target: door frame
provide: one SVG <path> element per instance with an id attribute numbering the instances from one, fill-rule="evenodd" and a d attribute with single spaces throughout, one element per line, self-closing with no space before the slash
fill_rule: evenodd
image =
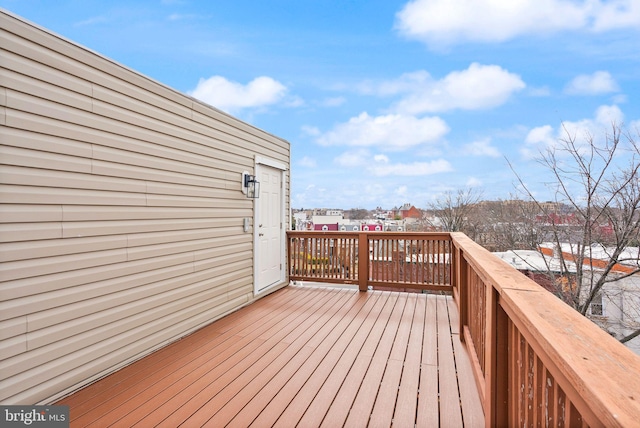
<path id="1" fill-rule="evenodd" d="M 286 231 L 287 227 L 286 210 L 286 175 L 288 168 L 285 163 L 259 155 L 255 155 L 254 174 L 259 177 L 259 170 L 260 166 L 265 166 L 280 170 L 281 174 L 280 202 L 281 216 L 281 229 L 280 244 L 281 262 L 280 277 L 278 281 L 262 289 L 259 289 L 259 259 L 260 255 L 259 246 L 259 239 L 257 226 L 260 218 L 260 203 L 259 198 L 254 199 L 253 236 L 253 251 L 254 255 L 253 260 L 254 267 L 253 271 L 254 279 L 254 285 L 253 290 L 254 296 L 264 293 L 285 282 L 286 278 L 286 262 L 285 258 L 286 252 Z"/>

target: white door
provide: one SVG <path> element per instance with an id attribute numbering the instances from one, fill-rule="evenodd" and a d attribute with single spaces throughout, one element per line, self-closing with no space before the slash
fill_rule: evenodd
<path id="1" fill-rule="evenodd" d="M 266 165 L 258 164 L 256 168 L 258 179 L 260 183 L 260 195 L 258 199 L 257 226 L 257 264 L 256 293 L 282 281 L 283 275 L 284 258 L 283 249 L 283 206 L 282 171 Z"/>

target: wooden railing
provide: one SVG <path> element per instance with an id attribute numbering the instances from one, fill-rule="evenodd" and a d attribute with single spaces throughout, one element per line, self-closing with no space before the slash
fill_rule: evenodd
<path id="1" fill-rule="evenodd" d="M 593 427 L 636 426 L 640 425 L 640 358 L 608 334 L 547 291 L 493 255 L 461 233 L 452 233 L 454 268 L 454 293 L 460 312 L 460 330 L 472 360 L 478 387 L 484 405 L 486 426 L 588 426 Z"/>
<path id="2" fill-rule="evenodd" d="M 470 355 L 477 385 L 484 408 L 486 426 L 566 426 L 591 427 L 640 426 L 640 358 L 594 324 L 551 294 L 461 233 L 439 234 L 308 232 L 288 232 L 290 279 L 357 284 L 362 291 L 367 291 L 367 285 L 451 291 L 458 306 L 461 337 Z"/>
<path id="3" fill-rule="evenodd" d="M 288 232 L 289 280 L 311 281 L 350 284 L 358 285 L 364 292 L 368 286 L 377 286 L 431 290 L 452 291 L 451 278 L 451 240 L 449 234 L 435 233 L 349 232 Z"/>

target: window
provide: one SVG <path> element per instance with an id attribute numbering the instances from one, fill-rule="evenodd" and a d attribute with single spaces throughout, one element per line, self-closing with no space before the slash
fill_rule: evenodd
<path id="1" fill-rule="evenodd" d="M 596 316 L 604 316 L 604 311 L 602 299 L 602 294 L 598 293 L 593 299 L 591 303 L 590 304 L 590 314 Z"/>

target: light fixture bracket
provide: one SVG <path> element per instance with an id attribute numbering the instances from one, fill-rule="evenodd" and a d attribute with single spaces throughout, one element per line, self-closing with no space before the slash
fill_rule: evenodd
<path id="1" fill-rule="evenodd" d="M 247 172 L 243 172 L 242 177 L 242 191 L 247 197 L 252 199 L 259 198 L 260 190 L 260 183 L 257 181 L 255 176 L 250 174 Z"/>

